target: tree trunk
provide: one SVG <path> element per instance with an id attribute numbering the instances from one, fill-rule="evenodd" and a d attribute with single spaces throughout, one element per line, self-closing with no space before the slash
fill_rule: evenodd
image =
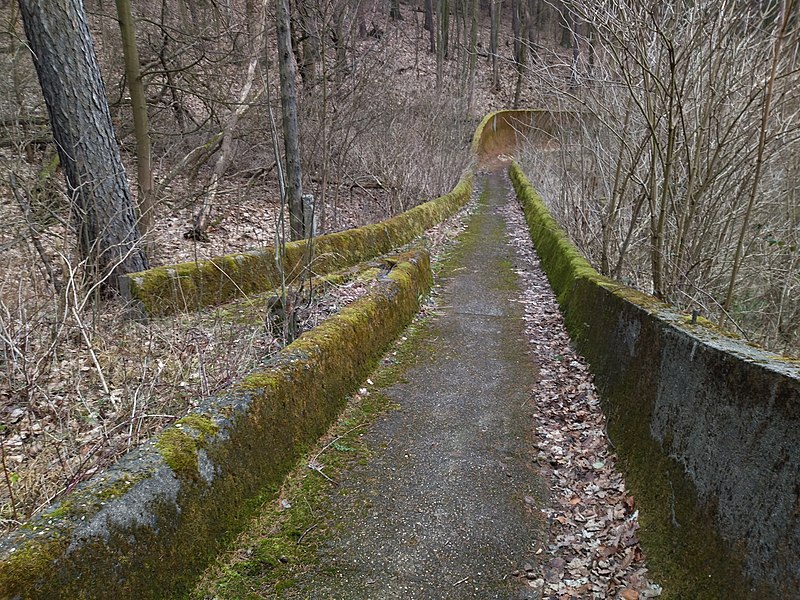
<path id="1" fill-rule="evenodd" d="M 491 0 L 490 6 L 491 10 L 490 50 L 490 54 L 492 63 L 492 88 L 497 91 L 500 90 L 500 80 L 498 54 L 499 52 L 499 31 L 501 23 L 502 4 L 502 0 Z"/>
<path id="2" fill-rule="evenodd" d="M 473 103 L 474 91 L 476 75 L 477 49 L 478 29 L 478 25 L 480 13 L 480 0 L 473 0 L 471 12 L 471 22 L 469 42 L 469 80 L 468 103 L 468 111 L 471 111 Z"/>
<path id="3" fill-rule="evenodd" d="M 528 20 L 529 18 L 527 37 L 531 65 L 538 57 L 538 43 L 541 18 L 541 3 L 537 0 L 528 0 Z"/>
<path id="4" fill-rule="evenodd" d="M 390 0 L 390 18 L 393 20 L 401 20 L 403 19 L 400 8 L 400 4 L 399 0 Z"/>
<path id="5" fill-rule="evenodd" d="M 300 158 L 296 81 L 296 68 L 293 59 L 290 25 L 290 16 L 288 0 L 276 0 L 277 35 L 283 130 L 286 167 L 288 206 L 289 206 L 291 239 L 302 239 L 304 235 L 302 207 L 302 174 Z"/>
<path id="6" fill-rule="evenodd" d="M 580 80 L 580 55 L 579 32 L 580 23 L 577 16 L 571 13 L 570 25 L 572 33 L 572 46 L 573 54 L 571 66 L 570 86 L 573 88 L 578 87 Z"/>
<path id="7" fill-rule="evenodd" d="M 114 133 L 105 91 L 92 41 L 82 0 L 19 0 L 26 33 L 47 107 L 53 133 L 73 205 L 74 222 L 77 230 L 80 252 L 94 272 L 91 276 L 107 288 L 117 288 L 119 275 L 147 269 L 147 258 L 138 244 L 139 236 L 135 213 Z"/>
<path id="8" fill-rule="evenodd" d="M 514 0 L 512 3 L 512 28 L 514 36 L 514 59 L 517 72 L 513 105 L 515 109 L 519 108 L 521 97 L 526 58 L 527 44 L 527 31 L 529 24 L 529 18 L 527 14 L 527 0 Z"/>
<path id="9" fill-rule="evenodd" d="M 298 2 L 297 5 L 299 18 L 298 23 L 301 37 L 300 48 L 300 58 L 299 69 L 304 88 L 310 88 L 316 86 L 318 78 L 317 72 L 321 54 L 321 45 L 320 40 L 319 25 L 316 13 L 312 11 L 311 7 L 304 2 Z"/>
<path id="10" fill-rule="evenodd" d="M 447 0 L 438 0 L 437 5 L 437 18 L 436 37 L 439 39 L 435 45 L 436 57 L 436 86 L 437 92 L 440 91 L 442 86 L 444 73 L 444 63 L 445 51 L 442 42 L 442 35 L 443 5 Z M 432 43 L 432 49 L 434 46 Z"/>
<path id="11" fill-rule="evenodd" d="M 145 234 L 152 227 L 154 208 L 154 183 L 151 158 L 151 143 L 149 133 L 148 110 L 142 79 L 134 25 L 132 16 L 130 0 L 116 0 L 116 5 L 122 41 L 126 77 L 131 98 L 136 143 L 137 173 L 139 189 L 138 200 L 141 229 Z"/>
<path id="12" fill-rule="evenodd" d="M 560 45 L 565 48 L 572 48 L 572 29 L 571 25 L 573 18 L 565 2 L 560 2 L 558 5 L 557 11 L 559 15 Z"/>
<path id="13" fill-rule="evenodd" d="M 439 0 L 439 39 L 440 51 L 444 59 L 449 58 L 449 39 L 450 17 L 450 11 L 449 0 Z"/>
<path id="14" fill-rule="evenodd" d="M 436 30 L 434 26 L 434 21 L 433 17 L 434 13 L 434 0 L 425 0 L 424 11 L 425 9 L 424 28 L 429 31 L 429 49 L 430 53 L 436 53 Z"/>

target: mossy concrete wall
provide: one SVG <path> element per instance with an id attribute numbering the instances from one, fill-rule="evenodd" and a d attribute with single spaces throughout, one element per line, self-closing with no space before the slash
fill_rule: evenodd
<path id="1" fill-rule="evenodd" d="M 165 599 L 186 595 L 194 578 L 221 549 L 257 506 L 261 492 L 278 485 L 303 450 L 326 430 L 345 403 L 346 396 L 367 376 L 391 341 L 411 321 L 431 283 L 429 257 L 423 250 L 395 256 L 396 264 L 387 275 L 380 275 L 373 292 L 302 336 L 225 395 L 210 400 L 155 439 L 124 457 L 111 469 L 87 483 L 60 504 L 0 541 L 0 599 Z"/>
<path id="2" fill-rule="evenodd" d="M 156 316 L 221 304 L 250 294 L 263 292 L 279 287 L 281 279 L 276 263 L 274 248 L 268 247 L 263 250 L 227 255 L 207 260 L 160 267 L 122 277 L 121 286 L 123 296 L 140 314 Z M 456 186 L 450 193 L 415 207 L 393 218 L 371 225 L 317 237 L 311 244 L 306 240 L 287 243 L 283 267 L 288 282 L 298 277 L 307 265 L 317 275 L 333 272 L 389 252 L 410 242 L 430 228 L 452 215 L 468 201 L 471 195 L 473 176 L 469 173 L 464 175 Z"/>
<path id="3" fill-rule="evenodd" d="M 800 598 L 800 364 L 750 346 L 701 324 L 691 324 L 690 318 L 663 305 L 654 298 L 619 285 L 597 274 L 557 225 L 517 164 L 509 172 L 522 204 L 535 246 L 563 311 L 566 324 L 576 346 L 589 361 L 605 403 L 611 437 L 632 472 L 637 500 L 647 497 L 666 508 L 666 525 L 659 530 L 662 537 L 691 535 L 692 525 L 682 518 L 687 504 L 702 510 L 722 538 L 724 549 L 708 560 L 729 563 L 710 566 L 730 572 L 731 565 L 744 572 L 747 588 L 734 591 L 735 597 Z M 679 598 L 722 597 L 720 587 L 704 596 L 694 586 Z M 698 544 L 711 545 L 710 537 Z M 693 565 L 695 569 L 710 568 L 706 565 Z"/>

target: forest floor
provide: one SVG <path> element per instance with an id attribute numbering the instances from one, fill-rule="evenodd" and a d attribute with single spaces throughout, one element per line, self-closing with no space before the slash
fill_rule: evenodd
<path id="1" fill-rule="evenodd" d="M 438 267 L 437 302 L 352 400 L 342 420 L 287 480 L 287 484 L 198 586 L 194 599 L 291 598 L 559 598 L 650 598 L 660 596 L 661 587 L 651 582 L 637 536 L 638 514 L 604 434 L 605 423 L 586 363 L 572 351 L 556 303 L 527 236 L 523 218 L 503 173 L 482 177 L 483 194 L 457 245 Z"/>

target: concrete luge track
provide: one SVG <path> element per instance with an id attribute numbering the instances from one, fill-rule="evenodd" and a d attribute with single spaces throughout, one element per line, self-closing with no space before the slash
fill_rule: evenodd
<path id="1" fill-rule="evenodd" d="M 611 422 L 609 430 L 634 477 L 634 493 L 643 499 L 642 510 L 655 514 L 651 544 L 655 561 L 678 578 L 681 570 L 713 568 L 716 559 L 745 583 L 732 593 L 740 598 L 800 598 L 800 365 L 696 324 L 652 298 L 598 276 L 559 229 L 518 167 L 511 168 L 512 180 L 524 207 L 534 242 L 578 349 L 590 360 Z M 256 375 L 226 398 L 212 401 L 108 472 L 98 476 L 60 504 L 0 541 L 0 598 L 162 598 L 180 595 L 231 533 L 241 527 L 252 510 L 250 502 L 266 484 L 278 481 L 289 470 L 303 443 L 321 433 L 336 416 L 347 393 L 357 388 L 387 343 L 408 322 L 429 282 L 426 255 L 408 256 L 358 314 L 348 314 L 293 346 L 272 366 L 278 371 Z M 581 116 L 543 111 L 502 111 L 483 120 L 472 146 L 481 164 L 492 167 L 525 136 L 557 136 L 558 128 L 579 121 Z M 720 540 L 720 554 L 695 558 L 695 546 L 679 541 L 692 532 L 674 526 L 683 510 L 693 513 L 695 522 L 705 521 Z M 371 236 L 387 237 L 381 225 L 364 234 L 345 235 L 355 258 L 370 254 L 363 242 Z M 213 277 L 223 270 L 226 282 L 240 271 L 236 260 L 206 266 Z M 231 467 L 244 457 L 258 467 L 239 471 Z M 660 552 L 657 543 L 667 537 L 679 540 Z M 490 321 L 476 312 L 474 326 Z M 385 330 L 372 326 L 377 319 L 386 325 Z M 711 592 L 686 597 L 717 597 Z M 512 468 L 512 480 L 524 477 Z M 454 368 L 467 357 L 454 358 Z M 352 362 L 333 357 L 352 356 Z"/>

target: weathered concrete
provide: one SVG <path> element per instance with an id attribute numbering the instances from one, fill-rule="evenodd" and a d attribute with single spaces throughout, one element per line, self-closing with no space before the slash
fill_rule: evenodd
<path id="1" fill-rule="evenodd" d="M 544 485 L 530 464 L 535 408 L 528 394 L 537 371 L 526 351 L 521 306 L 514 301 L 519 288 L 513 269 L 514 251 L 508 244 L 498 207 L 507 201 L 501 175 L 488 178 L 488 203 L 473 216 L 444 286 L 441 312 L 428 324 L 430 341 L 417 349 L 423 357 L 403 374 L 406 381 L 383 391 L 400 407 L 365 433 L 369 447 L 377 449 L 370 461 L 349 473 L 334 494 L 332 528 L 339 532 L 322 549 L 317 572 L 294 583 L 300 588 L 285 593 L 290 597 L 352 599 L 537 598 L 524 577 L 511 576 L 527 562 L 535 563 L 535 552 L 543 542 L 542 518 L 531 498 L 542 499 Z"/>
<path id="2" fill-rule="evenodd" d="M 672 522 L 662 523 L 660 537 L 691 535 L 675 515 L 694 503 L 707 514 L 728 546 L 724 555 L 713 557 L 719 568 L 742 565 L 752 589 L 736 589 L 736 597 L 800 598 L 800 366 L 795 362 L 744 344 L 701 324 L 692 325 L 689 319 L 648 296 L 617 284 L 597 274 L 557 226 L 517 165 L 510 172 L 526 214 L 536 248 L 564 312 L 566 324 L 579 350 L 588 359 L 606 403 L 610 431 L 621 455 L 628 458 L 629 469 L 639 473 L 627 480 L 639 483 L 637 494 L 663 506 Z M 663 461 L 667 458 L 678 467 L 673 470 Z M 692 568 L 701 569 L 708 565 L 696 564 Z"/>
<path id="3" fill-rule="evenodd" d="M 269 485 L 278 485 L 306 446 L 316 440 L 337 416 L 347 397 L 369 373 L 390 341 L 410 322 L 432 280 L 427 253 L 418 250 L 395 257 L 396 264 L 387 275 L 380 275 L 371 293 L 286 347 L 280 354 L 225 395 L 210 400 L 155 439 L 121 459 L 119 463 L 16 532 L 0 540 L 0 598 L 44 599 L 163 599 L 185 595 L 197 575 L 252 512 L 259 494 Z"/>
<path id="4" fill-rule="evenodd" d="M 206 306 L 218 305 L 251 294 L 265 292 L 279 287 L 282 277 L 276 264 L 274 247 L 268 247 L 257 251 L 227 255 L 207 260 L 160 267 L 120 277 L 120 286 L 123 297 L 128 301 L 132 313 L 138 318 L 166 315 L 176 312 L 197 310 Z M 379 223 L 316 237 L 311 244 L 306 240 L 287 243 L 282 265 L 286 280 L 290 282 L 300 277 L 308 265 L 318 275 L 330 273 L 366 261 L 404 246 L 453 214 L 467 202 L 471 194 L 473 175 L 469 172 L 464 174 L 459 182 L 451 192 Z"/>

